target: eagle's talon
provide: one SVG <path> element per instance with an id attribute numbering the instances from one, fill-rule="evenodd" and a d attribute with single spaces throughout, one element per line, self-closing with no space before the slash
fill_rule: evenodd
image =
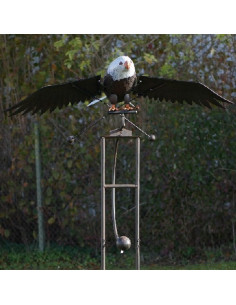
<path id="1" fill-rule="evenodd" d="M 115 105 L 111 105 L 111 108 L 110 106 L 109 111 L 118 111 L 119 110 Z"/>
<path id="2" fill-rule="evenodd" d="M 135 108 L 130 106 L 129 104 L 125 104 L 125 106 L 121 109 L 129 111 L 131 110 L 134 110 Z"/>

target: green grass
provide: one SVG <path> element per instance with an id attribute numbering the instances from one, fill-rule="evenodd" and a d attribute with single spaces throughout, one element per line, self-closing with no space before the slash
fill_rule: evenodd
<path id="1" fill-rule="evenodd" d="M 73 247 L 66 247 L 52 246 L 41 253 L 36 249 L 31 247 L 27 249 L 21 245 L 14 245 L 0 246 L 0 269 L 3 270 L 100 270 L 100 253 L 95 253 L 94 249 L 81 249 Z M 141 263 L 141 269 L 144 270 L 236 270 L 236 261 L 232 260 L 227 261 L 216 259 L 219 261 L 214 261 L 215 259 L 211 254 L 211 258 L 206 261 L 195 264 L 188 263 L 190 262 L 180 263 L 164 264 L 163 262 L 157 263 L 151 263 L 151 260 Z M 106 269 L 111 270 L 135 270 L 135 252 L 130 251 L 120 255 L 116 250 L 112 253 L 107 253 L 106 260 Z"/>
<path id="2" fill-rule="evenodd" d="M 150 270 L 236 270 L 236 262 L 234 261 L 227 262 L 221 261 L 223 262 L 219 262 L 215 263 L 213 262 L 198 264 L 192 264 L 184 265 L 170 266 L 172 265 L 161 266 L 156 264 L 150 265 L 148 267 L 148 265 L 141 269 Z"/>
<path id="3" fill-rule="evenodd" d="M 64 269 L 68 270 L 83 269 L 99 269 L 98 260 L 88 250 L 78 249 L 71 247 L 50 247 L 50 249 L 46 249 L 42 254 L 36 248 L 26 249 L 22 246 L 11 245 L 6 247 L 1 247 L 0 254 L 0 269 L 13 270 L 17 269 L 18 270 L 57 270 Z"/>

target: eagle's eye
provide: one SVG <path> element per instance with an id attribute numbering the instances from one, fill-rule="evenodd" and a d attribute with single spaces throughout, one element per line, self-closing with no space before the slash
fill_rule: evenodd
<path id="1" fill-rule="evenodd" d="M 119 65 L 123 65 L 123 62 L 121 61 L 120 60 Z"/>

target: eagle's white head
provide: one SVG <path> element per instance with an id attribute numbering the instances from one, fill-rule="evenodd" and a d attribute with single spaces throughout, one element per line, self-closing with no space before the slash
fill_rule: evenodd
<path id="1" fill-rule="evenodd" d="M 108 68 L 107 73 L 108 74 L 109 74 L 112 76 L 113 80 L 118 80 L 134 76 L 135 74 L 135 68 L 132 60 L 127 56 L 121 56 L 112 61 Z"/>

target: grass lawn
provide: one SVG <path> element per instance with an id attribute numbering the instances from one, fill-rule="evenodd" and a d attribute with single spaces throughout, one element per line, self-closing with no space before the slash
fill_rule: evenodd
<path id="1" fill-rule="evenodd" d="M 193 264 L 183 265 L 171 266 L 165 265 L 167 266 L 162 266 L 155 264 L 147 265 L 142 267 L 141 269 L 150 270 L 236 270 L 236 263 L 235 261 L 231 261 L 227 262 L 221 261 L 223 262 L 211 262 L 199 264 Z"/>
<path id="2" fill-rule="evenodd" d="M 25 246 L 17 245 L 0 246 L 0 269 L 3 270 L 100 270 L 100 254 L 95 254 L 93 249 L 80 249 L 73 247 L 65 247 L 53 246 L 41 253 L 36 249 L 30 249 L 26 250 Z M 170 264 L 162 262 L 160 263 L 151 263 L 150 260 L 141 262 L 141 269 L 144 270 L 236 270 L 236 260 L 226 260 L 228 261 L 212 258 L 211 259 L 197 264 L 181 263 Z M 106 262 L 106 269 L 111 270 L 135 270 L 135 253 L 129 251 L 122 255 L 116 252 L 112 253 L 107 253 Z"/>

